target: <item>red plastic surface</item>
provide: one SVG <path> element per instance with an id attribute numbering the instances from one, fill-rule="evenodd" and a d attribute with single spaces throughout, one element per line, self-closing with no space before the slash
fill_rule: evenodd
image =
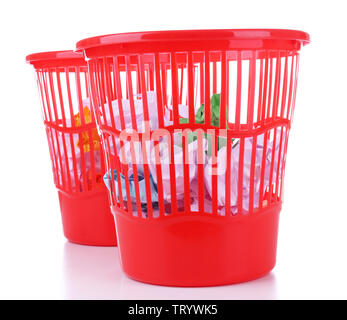
<path id="1" fill-rule="evenodd" d="M 175 48 L 182 42 L 186 42 L 187 45 L 192 42 L 201 47 L 195 47 L 194 49 L 201 49 L 202 47 L 209 46 L 211 42 L 219 42 L 224 41 L 226 45 L 231 42 L 231 49 L 239 49 L 234 46 L 232 41 L 241 41 L 238 43 L 248 46 L 258 43 L 252 41 L 260 40 L 257 45 L 264 44 L 268 39 L 273 45 L 277 41 L 290 41 L 299 42 L 303 44 L 309 43 L 310 39 L 309 35 L 305 32 L 296 30 L 274 29 L 216 29 L 214 30 L 184 30 L 162 31 L 152 31 L 125 33 L 105 35 L 88 38 L 77 42 L 76 46 L 77 50 L 84 50 L 103 47 L 102 51 L 98 50 L 98 54 L 103 55 L 106 46 L 121 44 L 122 45 L 131 44 L 135 44 L 132 48 L 136 51 L 142 43 L 146 43 L 149 51 L 156 49 L 163 43 L 172 44 Z M 154 43 L 157 47 L 151 47 Z M 244 42 L 248 42 L 248 45 Z"/>
<path id="2" fill-rule="evenodd" d="M 25 60 L 33 65 L 36 71 L 39 94 L 41 99 L 42 111 L 49 147 L 55 184 L 58 190 L 65 237 L 71 241 L 79 244 L 112 246 L 116 245 L 116 238 L 114 222 L 107 200 L 107 190 L 103 183 L 102 177 L 105 172 L 102 147 L 96 142 L 97 138 L 96 124 L 93 114 L 87 116 L 84 110 L 84 102 L 89 100 L 87 69 L 86 63 L 81 53 L 70 51 L 45 52 L 28 55 Z"/>
<path id="3" fill-rule="evenodd" d="M 117 244 L 114 223 L 114 218 L 110 211 L 106 190 L 103 190 L 103 192 L 95 193 L 91 195 L 75 197 L 60 191 L 58 191 L 61 211 L 64 234 L 69 241 L 79 244 L 99 246 L 113 246 Z"/>
<path id="4" fill-rule="evenodd" d="M 267 209 L 257 215 L 235 217 L 231 219 L 214 215 L 184 213 L 177 216 L 168 216 L 165 220 L 155 219 L 144 222 L 138 219 L 133 219 L 126 214 L 115 211 L 121 261 L 123 269 L 128 276 L 136 280 L 155 284 L 173 286 L 210 286 L 236 283 L 255 279 L 264 275 L 271 271 L 275 265 L 278 227 L 280 205 Z"/>
<path id="5" fill-rule="evenodd" d="M 121 259 L 124 270 L 129 276 L 140 281 L 171 286 L 204 286 L 226 284 L 250 280 L 269 272 L 275 265 L 278 217 L 282 203 L 284 174 L 289 133 L 294 110 L 300 48 L 309 42 L 309 35 L 299 30 L 205 30 L 146 32 L 95 37 L 78 42 L 77 49 L 83 50 L 88 60 L 91 95 L 98 125 L 101 130 L 105 148 L 107 169 L 111 172 L 117 172 L 118 190 L 121 189 L 119 173 L 124 174 L 127 185 L 128 170 L 132 170 L 134 176 L 136 201 L 132 203 L 129 188 L 125 189 L 126 197 L 116 193 L 116 182 L 112 183 L 110 194 L 111 204 L 116 220 Z M 211 167 L 216 170 L 219 154 L 217 150 L 217 135 L 226 140 L 226 170 L 222 176 L 211 175 L 211 191 L 207 197 L 206 177 L 203 164 L 197 164 L 197 185 L 192 187 L 189 172 L 191 166 L 184 162 L 184 199 L 178 199 L 176 170 L 177 165 L 173 156 L 169 165 L 170 203 L 164 200 L 164 181 L 161 161 L 156 164 L 158 203 L 152 204 L 148 163 L 143 163 L 144 179 L 146 183 L 146 213 L 142 212 L 137 166 L 129 163 L 121 164 L 121 155 L 117 153 L 116 145 L 133 144 L 120 135 L 125 126 L 123 99 L 127 99 L 132 116 L 128 123 L 133 131 L 137 131 L 135 101 L 142 99 L 143 117 L 145 121 L 152 116 L 146 96 L 148 91 L 156 92 L 158 128 L 164 131 L 171 145 L 170 152 L 174 150 L 174 131 L 180 129 L 201 130 L 205 133 L 212 129 L 214 140 L 211 155 L 215 160 Z M 211 122 L 211 97 L 220 92 L 220 118 L 218 127 Z M 138 133 L 138 141 L 148 140 L 157 145 L 153 134 L 158 132 L 150 126 L 149 132 Z M 239 142 L 237 158 L 238 167 L 232 169 L 232 158 L 233 138 Z M 204 103 L 205 120 L 202 124 L 195 121 L 195 111 Z M 180 123 L 180 105 L 186 105 L 188 117 L 185 123 Z M 183 160 L 187 157 L 188 138 L 184 136 L 182 143 Z M 116 99 L 119 119 L 116 125 L 112 104 Z M 198 207 L 192 207 L 192 189 L 198 196 Z M 169 109 L 172 123 L 167 124 L 164 114 Z M 220 199 L 221 191 L 225 196 L 225 202 L 221 204 Z M 236 172 L 237 180 L 231 185 L 231 178 Z M 261 152 L 257 151 L 259 138 L 262 145 Z M 202 140 L 197 139 L 201 151 Z M 159 152 L 156 156 L 160 161 L 162 156 Z M 220 184 L 220 179 L 225 179 L 225 184 Z M 251 140 L 251 150 L 247 149 Z"/>
<path id="6" fill-rule="evenodd" d="M 62 51 L 55 51 L 35 53 L 26 56 L 26 61 L 31 64 L 37 69 L 47 67 L 45 68 L 60 67 L 58 66 L 65 67 L 71 67 L 71 70 L 73 70 L 73 67 L 80 66 L 86 66 L 86 63 L 84 59 L 83 54 L 79 52 L 75 52 L 71 50 L 66 50 Z"/>

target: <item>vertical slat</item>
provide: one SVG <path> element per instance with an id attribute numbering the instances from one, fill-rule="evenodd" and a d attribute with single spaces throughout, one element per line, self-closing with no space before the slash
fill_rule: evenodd
<path id="1" fill-rule="evenodd" d="M 230 181 L 231 167 L 231 149 L 232 143 L 230 135 L 231 131 L 227 130 L 227 147 L 226 151 L 227 155 L 226 160 L 226 165 L 225 184 L 225 208 L 226 216 L 230 216 L 231 212 L 231 200 L 230 202 L 231 194 L 231 188 L 230 184 L 231 180 Z"/>
<path id="2" fill-rule="evenodd" d="M 282 157 L 281 162 L 282 166 L 281 167 L 281 176 L 280 180 L 281 180 L 280 190 L 280 194 L 279 196 L 282 201 L 283 195 L 283 189 L 284 175 L 285 167 L 286 157 L 288 142 L 288 134 L 289 132 L 288 127 L 285 127 L 285 135 L 284 148 Z"/>
<path id="3" fill-rule="evenodd" d="M 116 92 L 118 105 L 120 118 L 121 125 L 121 129 L 124 130 L 125 128 L 124 112 L 123 108 L 122 99 L 122 92 L 121 83 L 120 72 L 117 60 L 117 57 L 114 57 L 113 60 L 113 64 L 115 72 L 116 88 Z"/>
<path id="4" fill-rule="evenodd" d="M 272 85 L 273 67 L 273 60 L 270 52 L 270 69 L 269 74 L 268 91 L 268 103 L 267 108 L 266 119 L 269 119 L 270 117 L 271 104 L 272 92 Z"/>
<path id="5" fill-rule="evenodd" d="M 112 63 L 110 63 L 110 66 L 112 66 L 112 71 L 113 87 L 113 100 L 117 99 L 116 81 L 116 76 L 114 66 L 114 61 L 115 57 L 112 58 Z"/>
<path id="6" fill-rule="evenodd" d="M 128 143 L 130 143 L 130 149 L 131 155 L 134 180 L 135 190 L 136 203 L 137 211 L 137 215 L 138 217 L 142 217 L 142 210 L 140 196 L 139 181 L 138 174 L 138 170 L 136 162 L 136 157 L 133 140 L 132 140 Z M 129 83 L 128 84 L 128 88 L 133 85 Z M 130 98 L 130 94 L 129 92 L 129 96 Z"/>
<path id="7" fill-rule="evenodd" d="M 257 122 L 258 126 L 259 125 L 261 121 L 262 111 L 262 103 L 263 85 L 263 69 L 264 65 L 263 61 L 265 60 L 261 59 L 260 62 L 259 82 L 259 86 L 258 101 Z"/>
<path id="8" fill-rule="evenodd" d="M 273 143 L 272 148 L 272 152 L 270 168 L 269 188 L 269 199 L 268 197 L 269 205 L 272 201 L 273 189 L 273 180 L 274 162 L 275 157 L 276 149 L 275 151 L 277 135 L 277 130 L 273 128 L 274 132 Z"/>
<path id="9" fill-rule="evenodd" d="M 227 73 L 226 56 L 226 52 L 222 50 L 221 55 L 221 86 L 220 115 L 220 128 L 226 128 L 227 123 L 226 104 L 227 97 L 227 93 L 229 89 L 227 86 Z"/>
<path id="10" fill-rule="evenodd" d="M 285 62 L 283 80 L 282 96 L 281 107 L 280 118 L 283 119 L 285 107 L 287 96 L 287 91 L 288 73 L 288 52 L 286 52 L 285 55 Z"/>
<path id="11" fill-rule="evenodd" d="M 99 88 L 105 88 L 105 84 L 103 80 L 104 78 L 104 71 L 102 66 L 103 62 L 102 58 L 101 58 L 96 61 L 98 61 L 97 63 L 98 71 L 96 75 L 97 75 L 98 80 Z M 100 90 L 99 93 L 99 94 L 101 101 L 100 105 L 103 107 L 106 102 L 106 99 L 104 90 Z M 104 118 L 106 118 L 105 115 Z M 105 120 L 106 122 L 106 119 Z"/>
<path id="12" fill-rule="evenodd" d="M 257 137 L 255 134 L 252 138 L 252 145 L 251 162 L 250 173 L 249 192 L 249 214 L 251 214 L 253 213 L 254 205 L 254 186 L 255 166 L 256 149 L 257 143 Z"/>
<path id="13" fill-rule="evenodd" d="M 161 160 L 159 147 L 159 143 L 156 139 L 154 142 L 156 167 L 157 177 L 157 182 L 158 198 L 159 216 L 163 216 L 165 213 L 164 201 L 163 194 L 163 188 L 162 175 Z"/>
<path id="14" fill-rule="evenodd" d="M 212 169 L 212 213 L 218 214 L 218 201 L 217 203 L 218 198 L 218 194 L 217 173 L 218 168 L 217 163 L 217 152 L 218 136 L 216 132 L 216 129 L 214 129 L 212 134 L 211 135 L 212 147 L 211 145 Z"/>
<path id="15" fill-rule="evenodd" d="M 167 77 L 166 68 L 164 63 L 161 63 L 161 72 L 162 78 L 161 76 L 162 84 L 162 99 L 163 105 L 166 107 L 168 107 L 167 98 Z M 158 62 L 159 64 L 159 56 L 157 55 Z"/>
<path id="16" fill-rule="evenodd" d="M 149 81 L 150 81 L 149 78 L 149 70 L 148 65 L 147 63 L 147 68 L 145 68 L 145 77 L 146 91 L 149 91 L 150 90 L 149 86 L 150 88 Z"/>
<path id="17" fill-rule="evenodd" d="M 262 112 L 261 118 L 262 122 L 262 125 L 265 125 L 266 113 L 267 98 L 268 86 L 268 76 L 269 62 L 268 51 L 265 51 L 265 66 L 264 85 L 263 89 Z"/>
<path id="18" fill-rule="evenodd" d="M 229 104 L 230 86 L 230 80 L 229 61 L 227 58 L 226 63 L 226 89 L 226 110 L 229 110 Z M 228 113 L 227 120 L 227 124 L 228 124 L 230 119 Z"/>
<path id="19" fill-rule="evenodd" d="M 293 97 L 291 109 L 290 121 L 294 120 L 293 119 L 293 117 L 295 106 L 296 97 L 297 85 L 297 81 L 299 66 L 299 55 L 300 54 L 296 53 L 296 57 L 295 72 L 294 84 L 293 93 Z"/>
<path id="20" fill-rule="evenodd" d="M 149 81 L 150 91 L 154 91 L 154 76 L 153 63 L 152 63 L 150 64 L 149 65 Z"/>
<path id="21" fill-rule="evenodd" d="M 279 148 L 277 163 L 276 174 L 276 186 L 275 191 L 276 197 L 277 197 L 279 189 L 279 173 L 281 162 L 282 149 L 283 137 L 283 126 L 281 126 L 281 132 Z"/>
<path id="22" fill-rule="evenodd" d="M 87 169 L 86 167 L 86 171 L 87 170 L 89 169 L 91 174 L 91 190 L 95 189 L 97 184 L 96 177 L 95 159 L 95 155 L 94 151 L 95 151 L 92 133 L 93 133 L 93 129 L 96 129 L 93 127 L 89 126 L 88 132 L 89 142 L 89 146 L 90 150 L 89 151 L 90 159 L 90 163 Z M 92 110 L 91 113 L 91 119 L 93 124 L 95 124 L 94 120 L 93 122 Z"/>
<path id="23" fill-rule="evenodd" d="M 141 89 L 140 88 L 140 81 L 139 74 L 138 65 L 135 66 L 136 72 L 135 71 L 136 83 L 136 95 L 138 98 L 138 93 L 139 95 Z M 147 87 L 145 90 L 146 93 L 147 89 Z"/>
<path id="24" fill-rule="evenodd" d="M 71 90 L 69 74 L 69 68 L 65 68 L 66 81 L 68 98 L 68 102 L 70 114 L 71 124 L 72 128 L 76 128 L 76 125 L 73 112 L 73 106 L 71 94 Z M 78 183 L 79 179 L 77 169 L 77 162 L 76 158 L 75 149 L 73 138 L 73 134 L 69 133 L 70 139 L 70 144 L 73 163 L 74 180 L 75 182 L 76 192 L 80 192 L 80 189 Z"/>
<path id="25" fill-rule="evenodd" d="M 176 185 L 175 176 L 176 178 L 175 170 L 174 151 L 174 149 L 173 134 L 171 132 L 170 137 L 169 153 L 169 157 L 170 165 L 169 163 L 170 172 L 170 176 L 171 204 L 171 209 L 173 214 L 178 212 L 177 211 L 177 202 L 176 189 Z"/>
<path id="26" fill-rule="evenodd" d="M 205 98 L 204 89 L 204 82 L 205 84 L 204 77 L 204 67 L 203 62 L 204 64 L 203 60 L 201 63 L 200 61 L 200 67 L 199 65 L 200 69 L 200 104 L 204 104 L 204 99 L 205 101 L 204 96 Z"/>
<path id="27" fill-rule="evenodd" d="M 190 159 L 188 149 L 188 134 L 185 134 L 185 131 L 182 137 L 182 141 L 183 159 L 184 179 L 184 196 L 185 212 L 190 212 L 191 208 L 190 193 L 190 182 L 189 169 Z"/>
<path id="28" fill-rule="evenodd" d="M 273 106 L 273 110 L 272 119 L 276 119 L 277 118 L 278 106 L 279 100 L 279 96 L 281 80 L 281 62 L 280 51 L 278 51 L 276 55 L 276 67 L 275 84 L 274 89 Z"/>
<path id="29" fill-rule="evenodd" d="M 119 173 L 117 172 L 118 185 L 118 189 L 120 193 L 119 195 L 117 193 L 115 188 L 114 173 L 114 169 L 111 158 L 112 154 L 110 143 L 108 138 L 109 136 L 108 134 L 104 134 L 102 135 L 104 148 L 106 155 L 106 160 L 108 171 L 107 170 L 109 181 L 109 199 L 112 206 L 115 206 L 123 208 L 124 203 L 121 201 L 123 201 L 121 187 L 121 183 L 119 179 Z M 120 200 L 121 205 L 119 205 L 117 198 L 118 195 L 119 197 L 119 202 Z"/>
<path id="30" fill-rule="evenodd" d="M 197 104 L 199 91 L 198 88 L 198 71 L 197 73 L 198 66 L 195 64 L 193 64 L 193 75 L 194 91 L 194 109 L 196 105 Z"/>
<path id="31" fill-rule="evenodd" d="M 132 129 L 136 131 L 138 131 L 137 125 L 135 108 L 134 103 L 134 99 L 132 82 L 131 71 L 130 57 L 128 54 L 126 57 L 126 66 L 127 90 L 130 107 L 132 123 Z"/>
<path id="32" fill-rule="evenodd" d="M 44 95 L 44 89 L 42 88 L 43 82 L 42 77 L 44 76 L 40 75 L 44 72 L 37 70 L 37 82 L 39 90 L 39 91 L 41 98 L 41 102 L 44 119 L 46 121 L 48 121 L 48 118 L 46 110 L 46 105 Z"/>
<path id="33" fill-rule="evenodd" d="M 240 129 L 241 108 L 241 103 L 242 83 L 242 68 L 241 51 L 237 51 L 237 75 L 236 102 L 235 122 L 235 127 L 236 131 L 239 131 Z"/>
<path id="34" fill-rule="evenodd" d="M 293 88 L 294 70 L 294 55 L 292 55 L 291 68 L 290 76 L 290 80 L 288 96 L 287 106 L 286 119 L 290 120 L 289 119 L 289 115 L 291 107 L 292 97 L 293 92 Z"/>
<path id="35" fill-rule="evenodd" d="M 81 121 L 81 126 L 84 127 L 86 123 L 84 114 L 82 98 L 81 86 L 80 75 L 80 67 L 75 67 L 75 78 L 77 94 L 78 102 L 77 100 L 80 115 Z"/>
<path id="36" fill-rule="evenodd" d="M 155 63 L 155 74 L 156 88 L 157 102 L 158 122 L 159 128 L 163 128 L 164 126 L 164 115 L 163 100 L 162 96 L 163 94 L 161 89 L 160 74 L 159 54 L 155 53 L 154 59 Z"/>
<path id="37" fill-rule="evenodd" d="M 73 110 L 73 106 L 71 92 L 70 82 L 69 73 L 69 69 L 67 68 L 65 68 L 66 83 L 67 87 L 68 103 L 70 116 L 72 129 L 73 127 L 74 129 L 76 125 L 75 122 Z"/>
<path id="38" fill-rule="evenodd" d="M 197 139 L 198 147 L 197 151 L 198 155 L 197 154 L 198 160 L 198 199 L 199 211 L 200 213 L 204 213 L 204 199 L 205 195 L 204 184 L 204 166 L 203 159 L 205 150 L 203 150 L 203 134 L 201 129 L 197 130 L 196 129 L 197 135 Z"/>
<path id="39" fill-rule="evenodd" d="M 241 136 L 240 141 L 239 161 L 238 176 L 238 192 L 237 194 L 238 214 L 242 214 L 243 206 L 243 180 L 244 160 L 244 146 L 245 138 Z"/>
<path id="40" fill-rule="evenodd" d="M 139 63 L 139 69 L 138 67 L 139 73 L 139 81 L 142 98 L 143 108 L 144 120 L 147 122 L 149 122 L 149 113 L 146 88 L 145 72 L 145 68 L 143 60 L 143 55 L 139 55 L 138 57 Z"/>
<path id="41" fill-rule="evenodd" d="M 249 72 L 248 97 L 247 119 L 248 126 L 248 130 L 252 130 L 253 129 L 254 113 L 254 107 L 255 87 L 256 66 L 255 54 L 253 50 L 251 53 Z"/>
<path id="42" fill-rule="evenodd" d="M 85 129 L 85 118 L 83 109 L 82 96 L 81 89 L 80 76 L 79 67 L 75 67 L 75 78 L 77 94 L 79 111 L 81 120 L 81 129 L 82 127 L 84 131 Z M 81 162 L 81 167 L 83 191 L 87 191 L 88 190 L 87 181 L 86 170 L 86 166 L 84 150 L 82 142 L 82 135 L 80 130 L 78 134 L 79 136 L 79 140 L 81 144 L 80 148 Z"/>
<path id="43" fill-rule="evenodd" d="M 217 65 L 216 61 L 213 61 L 212 66 L 213 64 L 213 94 L 216 94 L 217 92 Z"/>
<path id="44" fill-rule="evenodd" d="M 121 156 L 122 161 L 125 165 L 124 164 L 125 170 L 125 175 L 124 173 L 125 179 L 125 183 L 127 198 L 127 203 L 128 211 L 132 216 L 133 214 L 132 205 L 130 189 L 129 185 L 129 181 L 128 172 L 129 166 L 126 161 L 124 146 L 124 142 L 120 139 L 121 153 L 120 158 Z M 117 91 L 119 92 L 118 89 Z M 118 97 L 118 92 L 117 95 Z M 119 185 L 120 187 L 120 184 Z"/>
<path id="45" fill-rule="evenodd" d="M 187 72 L 188 78 L 188 98 L 189 118 L 189 123 L 192 124 L 195 122 L 194 100 L 194 76 L 193 67 L 194 69 L 192 57 L 192 52 L 188 52 L 188 58 L 187 56 L 188 64 L 187 63 L 188 68 Z"/>
<path id="46" fill-rule="evenodd" d="M 98 82 L 100 100 L 98 105 L 101 107 L 102 118 L 103 120 L 103 125 L 108 125 L 108 122 L 106 109 L 108 100 L 106 98 L 105 73 L 104 68 L 103 57 L 98 60 L 97 66 L 98 70 L 97 71 L 97 84 Z M 112 122 L 112 119 L 108 119 L 111 120 Z"/>
<path id="47" fill-rule="evenodd" d="M 184 67 L 183 63 L 180 67 L 180 78 L 179 95 L 179 103 L 182 104 L 183 95 L 183 91 L 184 77 Z"/>
<path id="48" fill-rule="evenodd" d="M 267 145 L 267 141 L 268 131 L 266 131 L 262 134 L 264 135 L 262 160 L 261 169 L 260 185 L 259 194 L 259 208 L 261 209 L 263 206 L 264 185 L 264 180 L 266 161 Z"/>
<path id="49" fill-rule="evenodd" d="M 86 97 L 89 98 L 89 89 L 88 91 L 89 86 L 87 72 L 86 70 L 82 73 L 84 73 L 85 86 L 86 90 Z"/>
<path id="50" fill-rule="evenodd" d="M 155 75 L 156 87 L 158 114 L 158 118 L 159 128 L 164 128 L 164 113 L 163 102 L 160 77 L 160 69 L 159 54 L 155 53 L 154 59 L 155 65 Z M 165 212 L 164 205 L 163 191 L 162 172 L 159 149 L 159 145 L 158 141 L 154 141 L 155 155 L 156 166 L 157 178 L 158 201 L 159 211 L 159 216 L 163 216 Z"/>
<path id="51" fill-rule="evenodd" d="M 95 87 L 94 77 L 95 75 L 94 64 L 91 59 L 87 62 L 89 70 L 88 75 L 88 83 L 90 83 L 89 89 L 88 92 L 90 89 L 90 103 L 96 107 L 94 108 L 92 108 L 92 113 L 95 118 L 96 115 L 97 122 L 100 123 L 99 121 L 100 119 L 100 115 L 99 104 L 95 101 L 97 101 L 95 89 L 94 87 Z"/>
<path id="52" fill-rule="evenodd" d="M 175 127 L 179 124 L 178 99 L 178 83 L 177 74 L 176 53 L 172 51 L 170 55 L 171 59 L 171 69 L 172 91 L 172 99 L 173 117 L 173 121 Z M 170 173 L 171 197 L 171 203 L 172 213 L 176 213 L 177 211 L 176 183 L 175 178 L 176 177 L 175 172 L 174 148 L 173 134 L 170 134 Z"/>
<path id="53" fill-rule="evenodd" d="M 58 68 L 56 68 L 56 76 L 58 92 L 59 99 L 61 112 L 62 116 L 63 127 L 65 128 L 67 127 L 66 120 L 64 104 L 62 90 L 60 74 L 60 72 Z M 68 184 L 68 188 L 69 192 L 72 192 L 72 186 L 71 181 L 69 164 L 67 150 L 66 144 L 65 133 L 62 133 L 62 137 L 64 153 L 64 157 L 66 166 L 67 178 Z"/>
<path id="54" fill-rule="evenodd" d="M 178 102 L 179 93 L 178 90 L 178 78 L 177 71 L 176 56 L 175 52 L 172 52 L 170 56 L 171 56 L 171 70 L 172 90 L 172 98 L 173 118 L 173 122 L 176 127 L 179 123 L 179 119 Z"/>
<path id="55" fill-rule="evenodd" d="M 95 88 L 97 92 L 95 102 L 95 112 L 97 116 L 100 125 L 107 125 L 107 119 L 105 109 L 105 104 L 103 100 L 101 95 L 101 91 L 105 91 L 100 80 L 100 75 L 103 69 L 101 65 L 101 58 L 100 60 L 96 60 L 94 64 L 93 63 L 95 70 L 95 79 L 94 77 L 95 83 Z M 106 141 L 106 136 L 105 139 Z"/>
<path id="56" fill-rule="evenodd" d="M 143 159 L 143 164 L 145 180 L 146 193 L 147 205 L 148 214 L 148 218 L 153 217 L 153 210 L 151 193 L 150 180 L 148 164 L 147 149 L 147 141 L 151 140 L 143 139 L 141 144 Z M 142 102 L 145 122 L 149 123 L 149 114 L 147 96 L 146 87 L 145 74 L 145 70 L 143 58 L 143 54 L 138 56 L 139 62 L 139 70 L 140 86 L 142 97 Z M 150 126 L 145 128 L 146 131 L 151 129 Z"/>
<path id="57" fill-rule="evenodd" d="M 210 60 L 209 51 L 205 51 L 205 118 L 204 125 L 205 123 L 205 128 L 211 125 L 211 114 L 210 95 Z"/>

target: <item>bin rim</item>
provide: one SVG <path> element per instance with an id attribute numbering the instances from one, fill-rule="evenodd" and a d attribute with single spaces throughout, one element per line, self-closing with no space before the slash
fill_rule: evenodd
<path id="1" fill-rule="evenodd" d="M 83 39 L 77 42 L 76 49 L 78 52 L 84 50 L 92 48 L 118 44 L 133 43 L 159 42 L 186 41 L 226 40 L 291 40 L 298 41 L 305 45 L 310 42 L 310 38 L 309 34 L 303 31 L 287 29 L 202 29 L 198 30 L 178 30 L 156 31 L 133 32 L 103 35 Z"/>
<path id="2" fill-rule="evenodd" d="M 58 61 L 69 60 L 74 59 L 84 61 L 84 56 L 82 52 L 78 52 L 71 50 L 61 50 L 59 51 L 50 51 L 33 53 L 26 56 L 26 61 L 27 63 L 43 61 Z"/>

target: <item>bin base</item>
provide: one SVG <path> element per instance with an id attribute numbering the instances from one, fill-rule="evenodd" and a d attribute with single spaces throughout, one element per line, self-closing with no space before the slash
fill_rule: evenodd
<path id="1" fill-rule="evenodd" d="M 279 216 L 281 204 L 247 216 L 224 217 L 208 214 L 179 214 L 150 220 L 134 217 L 119 211 L 114 212 L 116 218 L 117 232 L 122 266 L 125 273 L 131 278 L 143 282 L 160 285 L 190 287 L 223 285 L 249 281 L 263 276 L 272 270 L 275 265 Z"/>
<path id="2" fill-rule="evenodd" d="M 58 190 L 61 211 L 64 234 L 68 240 L 74 243 L 86 245 L 103 246 L 114 246 L 117 244 L 114 219 L 109 207 L 108 197 L 106 191 L 91 195 L 75 196 L 71 196 Z"/>

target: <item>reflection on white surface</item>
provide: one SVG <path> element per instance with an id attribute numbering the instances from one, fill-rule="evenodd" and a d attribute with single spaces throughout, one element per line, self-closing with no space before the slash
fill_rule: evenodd
<path id="1" fill-rule="evenodd" d="M 64 247 L 63 266 L 64 289 L 65 299 L 120 299 L 121 283 L 121 277 L 125 276 L 121 273 L 121 267 L 118 260 L 118 250 L 114 247 L 107 247 L 85 246 L 66 242 Z"/>
<path id="2" fill-rule="evenodd" d="M 66 242 L 64 248 L 63 269 L 65 299 L 178 299 L 278 299 L 276 278 L 273 272 L 260 279 L 235 285 L 200 288 L 184 288 L 157 286 L 146 284 L 129 279 L 122 271 L 119 261 L 118 249 L 111 247 L 95 247 L 78 245 Z"/>

